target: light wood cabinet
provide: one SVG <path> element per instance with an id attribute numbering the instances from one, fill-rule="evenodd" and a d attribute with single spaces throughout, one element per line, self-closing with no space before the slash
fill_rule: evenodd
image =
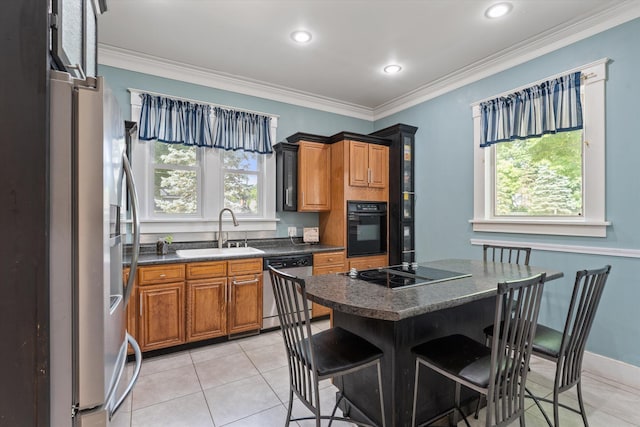
<path id="1" fill-rule="evenodd" d="M 228 262 L 229 301 L 228 310 L 228 333 L 232 334 L 260 329 L 262 325 L 262 294 L 263 290 L 262 267 L 262 258 L 252 259 L 234 260 Z"/>
<path id="2" fill-rule="evenodd" d="M 386 266 L 388 265 L 388 259 L 387 255 L 376 255 L 372 256 L 353 258 L 349 258 L 349 269 L 355 268 L 357 270 L 363 270 Z"/>
<path id="3" fill-rule="evenodd" d="M 379 145 L 356 141 L 349 141 L 349 185 L 353 186 L 379 188 L 386 188 L 388 179 L 388 147 Z"/>
<path id="4" fill-rule="evenodd" d="M 332 274 L 341 273 L 346 271 L 345 264 L 345 254 L 343 250 L 338 252 L 316 253 L 313 256 L 313 275 Z M 312 316 L 315 317 L 331 314 L 331 309 L 325 306 L 312 302 Z"/>
<path id="5" fill-rule="evenodd" d="M 298 152 L 298 212 L 305 212 L 329 211 L 331 208 L 331 157 L 330 152 L 331 146 L 327 144 L 303 141 L 298 142 L 299 149 Z"/>
<path id="6" fill-rule="evenodd" d="M 184 296 L 185 282 L 180 282 L 157 284 L 140 284 L 139 291 L 140 314 L 138 327 L 139 343 L 142 351 L 153 350 L 185 343 L 185 318 L 184 313 L 185 301 Z"/>
<path id="7" fill-rule="evenodd" d="M 138 268 L 137 307 L 132 310 L 138 316 L 133 320 L 129 320 L 129 326 L 135 321 L 136 336 L 142 351 L 154 350 L 196 341 L 260 329 L 262 325 L 262 258 L 222 261 L 213 261 L 145 266 Z"/>
<path id="8" fill-rule="evenodd" d="M 215 262 L 206 262 L 190 263 L 186 265 L 187 286 L 186 337 L 187 342 L 209 339 L 226 335 L 227 331 L 227 265 L 227 261 L 219 261 Z"/>
<path id="9" fill-rule="evenodd" d="M 137 339 L 142 351 L 146 351 L 173 346 L 185 343 L 185 263 L 174 264 L 145 266 L 138 268 L 138 282 L 137 295 L 138 305 Z"/>
<path id="10" fill-rule="evenodd" d="M 388 147 L 379 145 L 356 141 L 349 141 L 349 185 L 354 186 L 378 188 L 386 188 L 388 179 Z"/>

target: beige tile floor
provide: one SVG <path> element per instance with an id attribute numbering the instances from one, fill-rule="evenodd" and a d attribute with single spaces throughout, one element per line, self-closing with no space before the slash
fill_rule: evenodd
<path id="1" fill-rule="evenodd" d="M 272 427 L 283 427 L 286 416 L 288 393 L 288 370 L 281 335 L 277 331 L 144 360 L 140 376 L 132 395 L 124 404 L 113 424 L 131 425 L 135 427 Z M 640 390 L 616 384 L 607 379 L 583 372 L 583 392 L 591 427 L 617 427 L 640 426 Z M 553 365 L 541 359 L 534 359 L 527 385 L 538 395 L 548 395 L 552 387 Z M 335 388 L 328 380 L 321 383 L 324 412 L 331 409 L 335 398 Z M 531 406 L 526 413 L 527 427 L 543 427 L 547 425 L 538 409 L 528 400 Z M 562 427 L 582 426 L 580 415 L 560 409 Z M 563 403 L 578 406 L 574 390 L 562 394 Z M 309 412 L 299 403 L 294 405 L 294 415 L 305 416 Z M 317 331 L 328 327 L 328 321 L 312 323 L 312 328 Z M 306 421 L 296 424 L 301 427 L 313 427 L 315 423 Z M 481 421 L 469 419 L 473 427 L 485 425 Z M 344 426 L 348 423 L 332 423 L 337 427 Z M 552 414 L 549 405 L 544 404 L 548 413 Z"/>

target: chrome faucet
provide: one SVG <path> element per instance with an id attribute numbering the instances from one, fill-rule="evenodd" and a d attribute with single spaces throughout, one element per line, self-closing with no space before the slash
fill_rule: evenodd
<path id="1" fill-rule="evenodd" d="M 223 237 L 222 234 L 222 216 L 225 211 L 227 211 L 231 214 L 234 226 L 238 226 L 239 224 L 234 213 L 231 209 L 227 208 L 224 208 L 220 211 L 219 216 L 218 241 L 218 248 L 222 248 L 224 243 Z"/>

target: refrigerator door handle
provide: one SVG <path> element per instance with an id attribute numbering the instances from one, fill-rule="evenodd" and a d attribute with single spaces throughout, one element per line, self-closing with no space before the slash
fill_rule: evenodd
<path id="1" fill-rule="evenodd" d="M 128 385 L 111 410 L 109 414 L 109 418 L 110 420 L 117 411 L 127 397 L 131 392 L 139 376 L 142 360 L 141 350 L 136 340 L 127 332 L 126 336 L 128 343 L 133 347 L 136 363 L 132 377 Z"/>
<path id="2" fill-rule="evenodd" d="M 128 304 L 131 294 L 137 268 L 140 246 L 140 223 L 138 205 L 138 199 L 132 172 L 128 159 L 125 153 L 123 153 L 123 169 L 126 176 L 126 181 L 131 199 L 132 213 L 133 221 L 132 225 L 133 239 L 133 248 L 130 267 L 130 271 L 124 296 L 124 307 Z"/>

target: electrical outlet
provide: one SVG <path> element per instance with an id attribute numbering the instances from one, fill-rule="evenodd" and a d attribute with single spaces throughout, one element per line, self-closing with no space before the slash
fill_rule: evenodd
<path id="1" fill-rule="evenodd" d="M 297 232 L 297 228 L 295 227 L 288 227 L 288 236 L 291 237 L 296 237 Z"/>

